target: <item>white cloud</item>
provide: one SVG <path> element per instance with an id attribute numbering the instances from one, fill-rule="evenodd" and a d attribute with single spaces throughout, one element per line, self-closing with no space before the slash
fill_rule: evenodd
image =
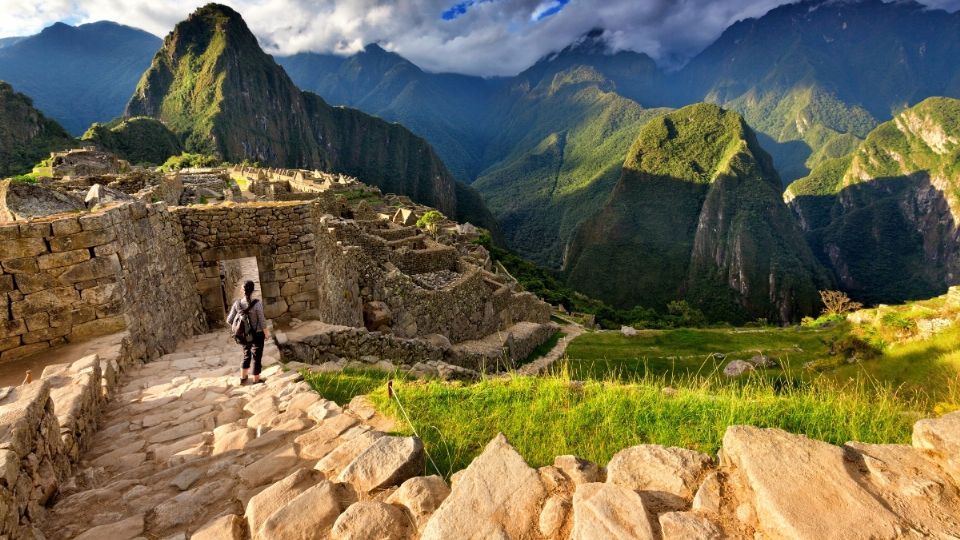
<path id="1" fill-rule="evenodd" d="M 517 73 L 545 54 L 560 49 L 590 29 L 598 27 L 606 29 L 615 47 L 645 52 L 665 63 L 688 57 L 717 37 L 728 25 L 742 18 L 759 16 L 785 0 L 570 0 L 559 12 L 541 19 L 542 13 L 563 3 L 556 0 L 489 0 L 466 2 L 464 13 L 452 20 L 443 20 L 440 15 L 463 0 L 221 0 L 241 13 L 268 52 L 284 54 L 306 51 L 348 53 L 359 51 L 366 43 L 375 42 L 410 59 L 425 69 L 485 75 L 505 75 Z M 58 20 L 73 23 L 111 20 L 163 35 L 206 0 L 0 0 L 0 36 L 29 35 Z M 960 8 L 960 0 L 926 0 L 927 4 L 951 10 Z"/>

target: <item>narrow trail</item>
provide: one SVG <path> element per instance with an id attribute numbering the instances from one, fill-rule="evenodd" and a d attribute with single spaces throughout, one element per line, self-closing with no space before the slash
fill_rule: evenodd
<path id="1" fill-rule="evenodd" d="M 539 375 L 544 373 L 550 369 L 558 360 L 564 357 L 567 347 L 572 340 L 584 333 L 584 327 L 574 324 L 568 324 L 561 327 L 559 330 L 565 334 L 547 354 L 530 363 L 520 367 L 516 372 L 518 375 Z"/>
<path id="2" fill-rule="evenodd" d="M 276 364 L 264 370 L 266 384 L 240 386 L 238 375 L 239 348 L 224 332 L 193 337 L 174 353 L 126 372 L 116 393 L 107 404 L 94 440 L 82 457 L 73 477 L 61 487 L 59 497 L 42 524 L 45 537 L 86 540 L 101 539 L 164 538 L 182 533 L 191 534 L 215 518 L 237 525 L 250 510 L 247 504 L 254 495 L 300 468 L 311 469 L 319 460 L 345 441 L 372 430 L 369 426 L 313 392 L 297 372 L 282 372 L 276 347 L 268 344 L 263 362 Z M 344 465 L 334 459 L 331 468 Z"/>

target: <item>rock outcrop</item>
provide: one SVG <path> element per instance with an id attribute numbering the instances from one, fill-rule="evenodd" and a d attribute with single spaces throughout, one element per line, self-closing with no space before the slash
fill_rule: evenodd
<path id="1" fill-rule="evenodd" d="M 0 180 L 0 224 L 63 213 L 78 212 L 85 209 L 84 201 L 80 198 L 43 187 L 34 183 L 14 180 Z"/>

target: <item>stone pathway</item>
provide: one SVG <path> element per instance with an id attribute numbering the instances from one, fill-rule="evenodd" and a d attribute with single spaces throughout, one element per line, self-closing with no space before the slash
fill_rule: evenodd
<path id="1" fill-rule="evenodd" d="M 245 534 L 241 516 L 245 515 L 253 530 L 261 524 L 250 515 L 260 515 L 250 501 L 275 482 L 295 473 L 318 482 L 326 475 L 335 475 L 371 444 L 353 444 L 353 450 L 343 451 L 339 446 L 358 439 L 372 443 L 384 435 L 311 390 L 297 372 L 282 372 L 275 346 L 267 345 L 264 364 L 276 364 L 264 370 L 267 383 L 240 387 L 238 377 L 238 347 L 224 332 L 193 337 L 173 353 L 125 373 L 116 394 L 107 405 L 91 447 L 85 452 L 73 478 L 61 487 L 57 503 L 50 510 L 41 527 L 47 538 L 111 539 L 204 537 L 194 532 L 220 517 L 213 538 L 240 538 Z M 334 519 L 356 493 L 340 493 Z M 423 472 L 415 456 L 407 466 L 420 468 L 406 478 Z M 385 479 L 374 476 L 372 484 Z M 403 442 L 408 438 L 386 437 Z"/>
<path id="2" fill-rule="evenodd" d="M 564 357 L 567 347 L 571 341 L 583 334 L 585 330 L 581 325 L 573 324 L 566 324 L 559 329 L 565 334 L 547 354 L 530 363 L 520 367 L 516 373 L 520 375 L 538 375 L 543 374 L 549 370 L 555 362 Z"/>

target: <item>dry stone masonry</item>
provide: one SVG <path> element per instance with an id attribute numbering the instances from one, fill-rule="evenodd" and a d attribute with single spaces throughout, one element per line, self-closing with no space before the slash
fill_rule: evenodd
<path id="1" fill-rule="evenodd" d="M 0 388 L 0 538 L 262 540 L 299 539 L 687 539 L 960 538 L 960 411 L 915 423 L 912 445 L 828 444 L 774 429 L 730 426 L 717 457 L 685 449 L 643 444 L 621 450 L 604 466 L 568 454 L 542 467 L 531 467 L 503 435 L 496 435 L 467 468 L 446 479 L 436 476 L 420 439 L 395 435 L 397 427 L 358 398 L 347 405 L 326 400 L 301 380 L 303 369 L 341 369 L 348 366 L 400 368 L 425 376 L 472 380 L 487 373 L 516 367 L 555 332 L 548 307 L 494 267 L 472 228 L 444 221 L 428 235 L 414 225 L 427 210 L 401 198 L 369 191 L 359 203 L 344 198 L 301 171 L 285 184 L 290 199 L 176 207 L 135 198 L 104 203 L 93 210 L 22 219 L 0 225 L 0 350 L 0 362 L 18 362 L 41 353 L 67 358 L 18 386 Z M 248 269 L 254 257 L 265 308 L 279 329 L 265 350 L 266 384 L 240 385 L 237 379 L 237 347 L 223 331 L 204 333 L 222 321 L 226 295 Z M 232 170 L 275 183 L 290 171 L 265 172 Z M 541 360 L 519 369 L 534 374 L 546 365 Z"/>

